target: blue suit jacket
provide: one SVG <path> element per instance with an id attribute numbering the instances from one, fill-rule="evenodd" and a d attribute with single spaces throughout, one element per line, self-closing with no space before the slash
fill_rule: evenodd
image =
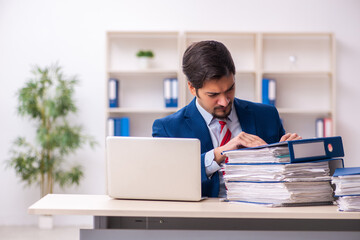
<path id="1" fill-rule="evenodd" d="M 202 191 L 202 196 L 214 197 L 218 197 L 219 189 L 219 177 L 218 172 L 214 173 L 211 178 L 206 177 L 204 161 L 205 153 L 213 149 L 214 149 L 209 131 L 205 121 L 196 107 L 195 97 L 192 102 L 177 112 L 161 119 L 157 119 L 153 124 L 153 137 L 164 137 L 187 138 L 198 138 L 201 142 L 201 169 Z M 275 107 L 268 105 L 241 100 L 234 98 L 234 105 L 242 130 L 243 131 L 258 136 L 268 143 L 274 143 L 279 141 L 281 137 L 285 132 L 279 117 L 279 115 Z"/>

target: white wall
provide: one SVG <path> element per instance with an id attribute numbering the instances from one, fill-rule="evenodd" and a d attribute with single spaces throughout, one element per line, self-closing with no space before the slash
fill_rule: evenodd
<path id="1" fill-rule="evenodd" d="M 105 32 L 111 30 L 159 30 L 258 31 L 309 31 L 334 32 L 337 38 L 338 116 L 337 130 L 339 135 L 343 136 L 347 166 L 360 166 L 360 151 L 358 139 L 360 128 L 358 122 L 360 118 L 360 83 L 358 79 L 360 63 L 360 0 L 226 0 L 222 1 L 208 0 L 184 0 L 180 1 L 154 0 L 150 1 L 146 0 L 103 0 L 99 1 L 71 0 L 54 1 L 44 0 L 0 0 L 0 109 L 1 113 L 0 140 L 0 225 L 36 224 L 36 217 L 26 214 L 27 207 L 37 200 L 40 194 L 37 187 L 25 188 L 11 169 L 4 169 L 4 161 L 9 157 L 8 153 L 12 140 L 19 135 L 33 136 L 33 123 L 16 116 L 16 101 L 15 93 L 30 76 L 29 69 L 34 64 L 45 66 L 58 60 L 67 75 L 79 75 L 82 84 L 76 89 L 76 97 L 79 110 L 77 122 L 83 124 L 87 132 L 98 139 L 100 146 L 94 151 L 87 148 L 79 151 L 77 155 L 69 159 L 82 162 L 85 168 L 85 177 L 80 187 L 68 188 L 66 193 L 105 194 L 104 162 L 105 88 L 104 80 L 105 74 Z M 90 224 L 91 217 L 56 217 L 56 223 L 60 225 L 77 224 Z"/>

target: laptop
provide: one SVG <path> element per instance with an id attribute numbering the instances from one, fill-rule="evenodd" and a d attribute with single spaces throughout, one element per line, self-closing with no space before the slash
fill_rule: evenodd
<path id="1" fill-rule="evenodd" d="M 165 200 L 190 201 L 201 201 L 201 174 L 200 143 L 199 139 L 169 138 L 133 137 L 107 137 L 106 142 L 107 174 L 107 191 L 109 196 L 113 198 L 124 199 Z"/>

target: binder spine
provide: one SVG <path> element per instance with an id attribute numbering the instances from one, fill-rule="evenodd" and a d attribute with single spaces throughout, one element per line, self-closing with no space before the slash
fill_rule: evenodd
<path id="1" fill-rule="evenodd" d="M 262 81 L 262 103 L 271 105 L 275 106 L 276 104 L 276 80 L 272 79 L 268 79 L 264 78 Z"/>
<path id="2" fill-rule="evenodd" d="M 331 137 L 333 135 L 332 130 L 332 119 L 330 118 L 325 118 L 323 119 L 324 125 L 324 137 Z"/>
<path id="3" fill-rule="evenodd" d="M 172 79 L 170 78 L 165 78 L 164 81 L 164 95 L 165 107 L 168 108 L 168 107 L 172 107 L 171 94 L 172 90 L 171 87 Z"/>
<path id="4" fill-rule="evenodd" d="M 107 135 L 110 136 L 114 136 L 115 134 L 115 123 L 114 125 L 115 119 L 113 118 L 109 118 L 107 121 Z"/>
<path id="5" fill-rule="evenodd" d="M 344 151 L 341 136 L 335 137 L 329 137 L 313 139 L 308 139 L 289 141 L 288 144 L 291 162 L 291 163 L 300 162 L 304 162 L 332 158 L 344 157 Z"/>
<path id="6" fill-rule="evenodd" d="M 120 136 L 130 136 L 130 121 L 128 117 L 124 117 L 120 118 Z"/>
<path id="7" fill-rule="evenodd" d="M 317 138 L 321 138 L 324 137 L 324 119 L 322 118 L 318 118 L 317 120 L 316 118 L 315 127 L 315 135 Z"/>
<path id="8" fill-rule="evenodd" d="M 263 79 L 262 82 L 262 103 L 265 104 L 269 104 L 269 95 L 268 97 L 269 90 L 269 79 Z"/>
<path id="9" fill-rule="evenodd" d="M 270 79 L 268 85 L 268 94 L 269 104 L 275 106 L 276 104 L 276 81 L 274 79 Z"/>
<path id="10" fill-rule="evenodd" d="M 118 118 L 115 118 L 114 121 L 114 136 L 121 136 L 121 122 L 120 120 L 122 119 Z"/>
<path id="11" fill-rule="evenodd" d="M 123 117 L 119 118 L 109 118 L 107 122 L 108 127 L 107 128 L 108 137 L 109 136 L 130 136 L 130 119 L 127 117 Z"/>
<path id="12" fill-rule="evenodd" d="M 178 79 L 176 78 L 172 78 L 171 81 L 171 107 L 178 107 Z"/>
<path id="13" fill-rule="evenodd" d="M 109 103 L 109 107 L 111 108 L 115 108 L 119 107 L 119 83 L 118 79 L 112 78 L 110 78 L 108 84 L 108 89 Z"/>

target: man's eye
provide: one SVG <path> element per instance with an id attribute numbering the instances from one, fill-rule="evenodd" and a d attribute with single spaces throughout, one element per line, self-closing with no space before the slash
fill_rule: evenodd
<path id="1" fill-rule="evenodd" d="M 212 94 L 208 95 L 208 96 L 212 98 L 217 96 L 219 94 Z"/>
<path id="2" fill-rule="evenodd" d="M 233 85 L 231 88 L 227 90 L 227 92 L 231 92 L 232 91 L 235 89 Z"/>

